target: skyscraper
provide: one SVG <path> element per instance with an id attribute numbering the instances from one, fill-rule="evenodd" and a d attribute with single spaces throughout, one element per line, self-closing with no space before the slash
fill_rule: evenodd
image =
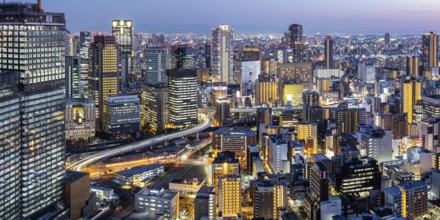
<path id="1" fill-rule="evenodd" d="M 170 48 L 153 47 L 149 47 L 143 52 L 144 56 L 145 67 L 144 80 L 145 80 L 144 84 L 150 84 L 167 83 L 166 70 L 172 69 L 171 56 L 171 52 Z"/>
<path id="2" fill-rule="evenodd" d="M 62 181 L 65 176 L 64 164 L 65 152 L 64 122 L 65 76 L 65 21 L 64 14 L 60 13 L 43 12 L 41 5 L 26 3 L 7 3 L 0 5 L 0 32 L 2 36 L 9 36 L 0 38 L 0 43 L 2 47 L 0 58 L 0 76 L 5 77 L 0 83 L 10 84 L 5 88 L 10 91 L 1 95 L 0 101 L 1 111 L 0 115 L 2 136 L 7 134 L 7 141 L 1 141 L 0 146 L 0 183 L 2 189 L 0 193 L 0 217 L 7 219 L 31 219 L 36 218 L 41 214 L 57 214 L 50 211 L 56 211 L 56 206 L 61 200 L 63 192 Z M 9 73 L 19 73 L 20 82 L 13 76 L 8 77 Z M 19 91 L 13 88 L 19 84 Z"/>
<path id="3" fill-rule="evenodd" d="M 421 83 L 415 79 L 411 79 L 401 83 L 401 113 L 407 113 L 407 120 L 409 124 L 413 124 L 413 107 L 417 101 L 422 100 L 421 93 Z"/>
<path id="4" fill-rule="evenodd" d="M 293 62 L 305 62 L 307 54 L 306 53 L 306 45 L 304 44 L 303 33 L 303 25 L 299 24 L 291 24 L 293 25 L 289 25 L 289 35 L 290 47 L 292 48 L 293 58 Z"/>
<path id="5" fill-rule="evenodd" d="M 389 45 L 390 43 L 390 34 L 389 33 L 385 33 L 384 40 L 385 45 Z"/>
<path id="6" fill-rule="evenodd" d="M 413 76 L 415 77 L 419 76 L 419 70 L 420 66 L 419 57 L 415 56 L 409 56 L 408 55 L 406 64 L 407 66 L 407 75 Z"/>
<path id="7" fill-rule="evenodd" d="M 73 56 L 67 56 L 65 59 L 66 66 L 65 67 L 66 79 L 65 77 L 66 85 L 65 83 L 66 91 L 66 98 L 69 99 L 76 98 L 80 98 L 81 96 L 81 80 L 80 65 L 80 61 L 79 57 Z"/>
<path id="8" fill-rule="evenodd" d="M 437 67 L 438 67 L 438 44 L 439 38 L 437 34 L 433 32 L 428 33 L 430 34 L 423 34 L 422 37 L 422 55 L 423 71 L 427 71 L 430 72 L 432 68 Z"/>
<path id="9" fill-rule="evenodd" d="M 90 57 L 89 74 L 89 97 L 94 100 L 95 105 L 98 112 L 97 116 L 99 124 L 102 117 L 104 103 L 110 95 L 117 95 L 120 91 L 120 84 L 119 79 L 120 75 L 119 66 L 119 50 L 114 36 L 104 36 L 95 36 L 94 41 L 91 45 L 89 53 Z M 102 128 L 98 126 L 97 129 Z"/>
<path id="10" fill-rule="evenodd" d="M 402 195 L 402 206 L 401 204 L 402 212 L 402 217 L 412 220 L 414 219 L 418 219 L 424 215 L 428 212 L 428 187 L 426 183 L 420 180 L 418 181 L 410 181 L 402 183 L 397 185 Z"/>
<path id="11" fill-rule="evenodd" d="M 325 39 L 325 67 L 328 69 L 332 69 L 334 68 L 333 53 L 333 39 L 331 36 L 327 36 Z"/>
<path id="12" fill-rule="evenodd" d="M 168 107 L 167 103 L 168 101 L 168 90 L 167 85 L 163 84 L 157 84 L 153 85 L 148 85 L 144 86 L 141 95 L 141 124 L 143 128 L 149 131 L 154 134 L 163 132 L 165 130 L 165 126 L 168 122 Z"/>
<path id="13" fill-rule="evenodd" d="M 131 72 L 131 64 L 133 45 L 133 26 L 131 20 L 112 20 L 112 33 L 114 37 L 115 35 L 116 42 L 119 46 L 120 50 L 120 57 L 121 85 L 124 88 L 126 88 L 129 81 L 129 75 Z"/>
<path id="14" fill-rule="evenodd" d="M 171 70 L 167 71 L 168 81 L 168 89 L 169 93 L 168 97 L 169 119 L 170 123 L 177 127 L 181 127 L 192 126 L 198 123 L 198 78 L 196 70 L 186 70 L 183 69 L 179 70 Z"/>
<path id="15" fill-rule="evenodd" d="M 81 97 L 88 97 L 88 78 L 89 66 L 90 56 L 89 54 L 90 46 L 93 41 L 93 33 L 88 31 L 82 31 L 81 33 L 80 31 L 79 46 L 80 68 L 81 83 L 80 87 L 81 91 Z"/>
<path id="16" fill-rule="evenodd" d="M 221 25 L 216 28 L 212 30 L 211 55 L 211 62 L 212 70 L 213 82 L 221 82 L 232 83 L 234 82 L 233 71 L 233 29 L 228 25 Z"/>

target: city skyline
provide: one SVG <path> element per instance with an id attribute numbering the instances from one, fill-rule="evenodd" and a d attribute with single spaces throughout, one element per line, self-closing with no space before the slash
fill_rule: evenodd
<path id="1" fill-rule="evenodd" d="M 174 0 L 164 1 L 145 2 L 140 0 L 123 1 L 109 0 L 105 1 L 101 0 L 91 1 L 82 0 L 74 1 L 67 1 L 45 0 L 42 6 L 49 11 L 61 11 L 65 13 L 68 23 L 67 28 L 72 32 L 76 33 L 83 30 L 90 30 L 111 32 L 111 19 L 128 19 L 133 20 L 135 31 L 142 32 L 180 32 L 209 33 L 212 27 L 222 24 L 230 24 L 238 33 L 280 33 L 285 30 L 285 26 L 292 23 L 300 23 L 304 25 L 306 33 L 320 32 L 331 33 L 335 32 L 354 33 L 379 33 L 383 32 L 402 33 L 414 33 L 434 31 L 440 30 L 440 24 L 429 22 L 440 18 L 439 8 L 440 3 L 428 0 L 414 1 L 406 1 L 390 0 L 384 3 L 379 0 L 357 2 L 346 0 L 338 0 L 338 3 L 322 0 L 310 2 L 304 2 L 281 0 L 275 2 L 246 0 L 238 2 L 228 0 L 210 3 L 209 5 L 199 0 L 178 1 Z M 249 12 L 246 17 L 239 16 L 244 10 Z M 24 2 L 33 2 L 30 0 L 24 0 Z M 179 14 L 183 16 L 169 16 Z M 102 6 L 106 6 L 104 11 Z"/>

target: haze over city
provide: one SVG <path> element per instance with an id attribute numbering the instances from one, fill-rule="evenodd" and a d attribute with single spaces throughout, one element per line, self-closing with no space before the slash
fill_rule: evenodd
<path id="1" fill-rule="evenodd" d="M 440 23 L 435 21 L 440 20 L 440 1 L 430 0 L 371 0 L 367 1 L 339 0 L 315 0 L 311 1 L 289 0 L 225 0 L 215 1 L 193 0 L 164 0 L 156 1 L 134 0 L 78 0 L 74 1 L 58 0 L 45 0 L 44 5 L 46 10 L 53 11 L 63 11 L 68 21 L 68 29 L 73 32 L 78 32 L 82 30 L 109 31 L 105 22 L 112 19 L 130 19 L 135 21 L 134 26 L 137 31 L 150 32 L 186 32 L 209 33 L 211 27 L 218 24 L 229 24 L 235 27 L 236 31 L 242 33 L 277 33 L 283 31 L 285 26 L 294 21 L 307 26 L 307 33 L 318 32 L 332 33 L 336 32 L 357 33 L 377 33 L 386 31 L 390 32 L 409 33 L 422 32 L 428 30 L 440 30 Z"/>

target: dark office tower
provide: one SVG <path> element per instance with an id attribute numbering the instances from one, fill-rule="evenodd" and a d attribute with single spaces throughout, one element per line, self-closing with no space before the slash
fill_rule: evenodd
<path id="1" fill-rule="evenodd" d="M 320 103 L 319 102 L 320 97 L 318 92 L 311 91 L 307 91 L 303 93 L 303 121 L 308 122 L 312 121 L 311 120 L 311 108 L 314 107 L 318 107 Z"/>
<path id="2" fill-rule="evenodd" d="M 311 164 L 310 172 L 311 170 L 310 187 L 306 194 L 304 201 L 305 211 L 308 215 L 308 219 L 316 220 L 320 220 L 320 210 L 319 204 L 321 201 L 325 201 L 329 199 L 329 172 L 325 166 L 322 162 L 315 162 Z"/>
<path id="3" fill-rule="evenodd" d="M 80 98 L 81 96 L 80 92 L 81 90 L 80 62 L 79 57 L 73 56 L 67 56 L 65 59 L 65 71 L 66 75 L 65 77 L 66 85 L 65 83 L 66 91 L 66 97 L 67 99 Z"/>
<path id="4" fill-rule="evenodd" d="M 306 47 L 304 43 L 303 36 L 303 26 L 299 24 L 291 24 L 293 25 L 289 25 L 289 29 L 290 37 L 289 36 L 290 43 L 289 43 L 291 48 L 292 48 L 293 57 L 292 62 L 305 62 L 307 54 L 306 53 Z"/>
<path id="5" fill-rule="evenodd" d="M 179 45 L 174 51 L 174 58 L 176 62 L 175 65 L 177 69 L 194 69 L 195 67 L 195 63 L 194 48 L 188 45 Z"/>
<path id="6" fill-rule="evenodd" d="M 65 137 L 64 130 L 65 86 L 65 21 L 64 14 L 44 12 L 39 5 L 27 3 L 7 3 L 0 5 L 0 34 L 7 37 L 0 38 L 2 49 L 0 60 L 0 76 L 4 76 L 11 72 L 20 73 L 19 87 L 20 91 L 20 97 L 18 102 L 15 91 L 1 93 L 0 109 L 0 134 L 2 138 L 0 145 L 0 186 L 0 219 L 37 219 L 41 213 L 50 215 L 49 211 L 56 211 L 56 205 L 60 203 L 63 191 L 62 186 L 62 181 L 65 176 Z M 17 117 L 17 104 L 19 104 L 21 118 Z M 17 131 L 21 132 L 19 141 L 17 141 Z M 4 80 L 13 83 L 14 80 Z"/>
<path id="7" fill-rule="evenodd" d="M 132 49 L 133 39 L 133 28 L 131 20 L 112 20 L 112 33 L 114 37 L 115 35 L 116 42 L 119 46 L 120 50 L 120 63 L 121 81 L 121 85 L 124 90 L 129 82 L 129 75 L 131 72 L 132 66 L 131 68 L 132 53 L 133 47 Z"/>
<path id="8" fill-rule="evenodd" d="M 3 190 L 0 194 L 0 216 L 5 219 L 20 219 L 20 179 L 21 175 L 19 171 L 21 161 L 20 154 L 21 150 L 19 146 L 21 145 L 20 134 L 20 99 L 18 87 L 19 79 L 19 73 L 0 73 L 0 136 L 8 139 L 10 141 L 0 141 L 0 167 L 2 171 L 0 174 L 0 186 Z"/>
<path id="9" fill-rule="evenodd" d="M 233 29 L 228 25 L 221 25 L 216 28 L 212 30 L 211 53 L 211 61 L 213 82 L 221 82 L 232 83 L 234 82 L 233 75 L 233 47 Z"/>
<path id="10" fill-rule="evenodd" d="M 276 219 L 278 217 L 277 213 L 278 209 L 277 204 L 277 188 L 272 181 L 264 180 L 257 180 L 254 184 L 253 200 L 254 218 L 272 219 Z"/>
<path id="11" fill-rule="evenodd" d="M 90 57 L 89 68 L 89 98 L 93 99 L 97 110 L 98 124 L 99 125 L 102 118 L 104 103 L 110 95 L 117 95 L 120 91 L 120 86 L 119 79 L 120 75 L 119 68 L 119 49 L 116 43 L 114 36 L 104 36 L 95 36 L 94 41 L 91 45 L 89 53 Z M 101 126 L 96 127 L 99 129 Z"/>
<path id="12" fill-rule="evenodd" d="M 359 158 L 355 157 L 344 161 L 343 165 L 339 174 L 337 174 L 336 181 L 336 189 L 338 192 L 346 194 L 355 198 L 359 197 L 373 189 L 381 189 L 381 174 L 376 160 L 372 158 L 367 157 Z"/>
<path id="13" fill-rule="evenodd" d="M 215 117 L 217 124 L 221 126 L 222 125 L 226 122 L 224 121 L 230 117 L 230 104 L 228 100 L 229 99 L 223 98 L 217 100 L 216 108 L 216 112 Z"/>
<path id="14" fill-rule="evenodd" d="M 439 39 L 437 34 L 433 32 L 428 33 L 430 34 L 423 34 L 422 37 L 422 59 L 423 71 L 425 71 L 430 72 L 434 67 L 438 67 L 438 41 Z"/>
<path id="15" fill-rule="evenodd" d="M 333 53 L 333 38 L 331 36 L 327 36 L 325 39 L 325 56 L 326 68 L 328 69 L 332 69 L 334 68 Z"/>
<path id="16" fill-rule="evenodd" d="M 196 70 L 167 70 L 168 82 L 168 88 L 169 94 L 168 99 L 169 117 L 170 123 L 177 127 L 185 127 L 194 125 L 198 123 L 198 76 Z"/>
<path id="17" fill-rule="evenodd" d="M 204 46 L 205 60 L 205 64 L 206 68 L 210 69 L 211 67 L 211 44 L 209 43 L 205 43 Z"/>
<path id="18" fill-rule="evenodd" d="M 389 45 L 390 43 L 390 34 L 388 33 L 386 33 L 384 37 L 384 39 L 385 45 Z"/>
<path id="19" fill-rule="evenodd" d="M 93 41 L 93 33 L 92 33 L 88 31 L 82 31 L 81 33 L 80 31 L 79 44 L 79 49 L 80 65 L 80 69 L 81 83 L 80 87 L 81 91 L 81 97 L 87 97 L 88 95 L 88 78 L 89 64 L 90 56 L 89 54 L 90 46 Z"/>
<path id="20" fill-rule="evenodd" d="M 419 65 L 420 67 L 419 57 L 415 56 L 409 56 L 408 55 L 406 64 L 407 66 L 407 75 L 414 76 L 414 77 L 419 76 Z"/>

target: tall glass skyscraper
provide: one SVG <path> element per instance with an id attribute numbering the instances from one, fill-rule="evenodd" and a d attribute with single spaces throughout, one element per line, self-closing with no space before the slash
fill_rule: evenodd
<path id="1" fill-rule="evenodd" d="M 122 88 L 126 88 L 128 84 L 129 80 L 129 74 L 131 73 L 132 65 L 131 65 L 133 45 L 133 28 L 131 20 L 112 20 L 112 32 L 113 36 L 115 36 L 118 46 L 119 44 L 121 56 L 120 54 L 121 76 L 121 84 Z"/>
<path id="2" fill-rule="evenodd" d="M 81 91 L 81 97 L 88 97 L 88 80 L 89 62 L 90 58 L 89 51 L 91 43 L 93 43 L 93 33 L 89 31 L 83 31 L 81 32 L 80 33 L 79 42 L 79 46 L 80 68 L 80 72 L 81 82 L 80 87 Z"/>
<path id="3" fill-rule="evenodd" d="M 18 89 L 11 89 L 1 93 L 0 104 L 0 137 L 0 215 L 3 219 L 34 218 L 41 213 L 46 213 L 60 203 L 63 191 L 62 182 L 65 175 L 65 146 L 64 123 L 65 93 L 64 85 L 65 73 L 65 21 L 64 14 L 45 12 L 36 4 L 24 3 L 8 3 L 0 5 L 0 76 L 4 77 L 15 72 L 19 77 L 15 83 L 12 77 L 5 77 L 9 80 L 0 80 L 1 84 L 7 81 L 9 85 L 16 85 Z"/>
<path id="4" fill-rule="evenodd" d="M 93 99 L 97 110 L 97 117 L 99 118 L 98 123 L 102 118 L 103 108 L 105 100 L 111 95 L 119 95 L 120 87 L 119 54 L 119 49 L 114 36 L 106 36 L 103 35 L 99 36 L 95 36 L 94 41 L 91 45 L 89 53 L 90 57 L 89 66 L 89 98 Z M 101 126 L 97 127 L 101 129 Z"/>
<path id="5" fill-rule="evenodd" d="M 220 82 L 233 83 L 234 80 L 233 75 L 233 55 L 234 51 L 233 42 L 233 29 L 228 25 L 220 25 L 220 26 L 212 30 L 211 55 L 211 61 L 213 82 Z"/>

